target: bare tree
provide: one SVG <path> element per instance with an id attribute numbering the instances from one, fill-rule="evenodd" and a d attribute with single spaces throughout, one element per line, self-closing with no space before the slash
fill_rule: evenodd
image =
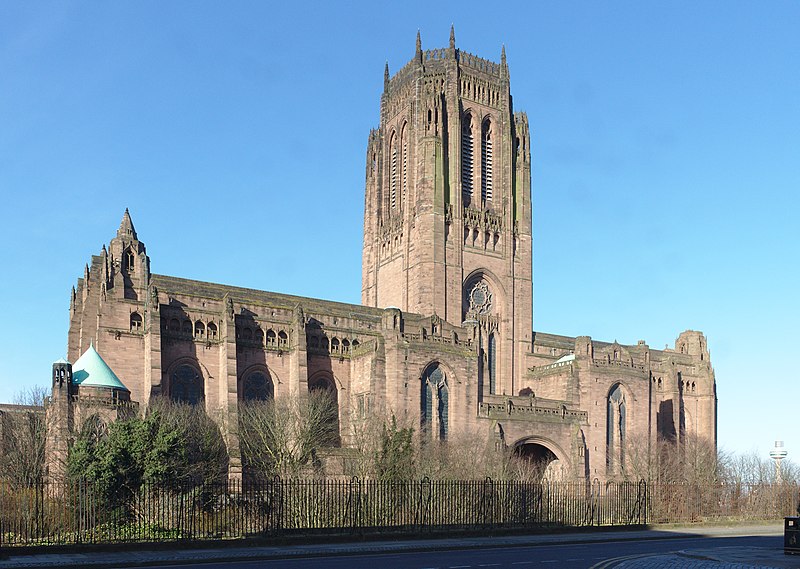
<path id="1" fill-rule="evenodd" d="M 167 456 L 163 458 L 172 463 L 171 470 L 177 473 L 182 482 L 201 483 L 210 483 L 222 481 L 227 477 L 228 459 L 227 449 L 219 426 L 206 412 L 203 406 L 180 403 L 164 398 L 159 398 L 152 402 L 148 410 L 148 414 L 157 414 L 159 426 L 157 436 L 175 432 L 182 440 L 182 456 Z"/>
<path id="2" fill-rule="evenodd" d="M 240 404 L 239 413 L 240 443 L 243 463 L 252 475 L 262 478 L 277 475 L 288 477 L 296 477 L 310 468 L 320 468 L 317 455 L 319 449 L 335 445 L 338 441 L 338 416 L 336 403 L 328 392 L 315 389 L 306 396 L 289 396 L 262 402 L 248 402 Z"/>
<path id="3" fill-rule="evenodd" d="M 724 453 L 719 453 L 713 442 L 705 438 L 686 434 L 680 441 L 660 438 L 652 444 L 649 440 L 636 439 L 627 443 L 625 449 L 625 464 L 619 475 L 620 479 L 635 480 L 643 480 L 665 483 L 707 484 L 717 483 L 720 479 L 722 464 L 726 459 Z"/>
<path id="4" fill-rule="evenodd" d="M 21 486 L 29 486 L 37 484 L 43 481 L 46 429 L 44 405 L 47 389 L 40 386 L 33 386 L 23 390 L 15 396 L 14 403 L 19 407 L 0 413 L 0 433 L 0 478 Z"/>
<path id="5" fill-rule="evenodd" d="M 397 449 L 397 444 L 402 444 L 401 433 L 409 433 L 413 435 L 413 428 L 406 424 L 401 424 L 393 414 L 388 424 L 385 418 L 374 413 L 368 413 L 363 416 L 351 417 L 347 451 L 348 467 L 346 474 L 353 475 L 363 478 L 381 478 L 381 461 L 394 461 L 397 457 L 392 455 Z M 403 478 L 412 478 L 416 476 L 413 463 L 415 448 L 410 449 L 412 454 L 408 471 L 404 473 Z"/>

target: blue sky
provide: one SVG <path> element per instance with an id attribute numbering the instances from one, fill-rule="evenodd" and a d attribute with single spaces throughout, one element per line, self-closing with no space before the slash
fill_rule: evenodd
<path id="1" fill-rule="evenodd" d="M 508 4 L 391 2 L 346 3 L 188 2 L 0 2 L 0 345 L 5 346 L 0 382 L 0 401 L 9 401 L 24 385 L 49 384 L 50 363 L 66 353 L 69 292 L 89 258 L 111 239 L 127 206 L 155 272 L 340 301 L 359 302 L 365 149 L 369 129 L 377 126 L 384 62 L 396 71 L 412 57 L 418 28 L 425 49 L 446 46 L 453 22 L 458 48 L 497 61 L 506 44 L 515 109 L 527 111 L 532 130 L 534 223 L 534 329 L 663 347 L 688 327 L 706 332 L 717 376 L 720 444 L 729 451 L 766 453 L 776 438 L 785 439 L 790 458 L 800 459 L 800 431 L 795 423 L 800 390 L 794 357 L 800 345 L 798 292 L 800 183 L 800 43 L 798 2 L 529 2 Z"/>

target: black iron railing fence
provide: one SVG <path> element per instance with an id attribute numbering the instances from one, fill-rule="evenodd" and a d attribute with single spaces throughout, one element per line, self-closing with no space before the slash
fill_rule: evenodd
<path id="1" fill-rule="evenodd" d="M 797 489 L 794 485 L 768 486 L 706 487 L 639 483 L 559 482 L 528 483 L 512 481 L 383 481 L 354 479 L 348 480 L 273 480 L 257 484 L 236 482 L 201 486 L 143 486 L 137 489 L 123 488 L 111 493 L 89 483 L 51 484 L 22 488 L 0 485 L 0 546 L 220 539 L 275 536 L 296 533 L 369 534 L 481 529 L 624 525 L 721 518 L 766 519 L 789 515 L 796 509 Z"/>

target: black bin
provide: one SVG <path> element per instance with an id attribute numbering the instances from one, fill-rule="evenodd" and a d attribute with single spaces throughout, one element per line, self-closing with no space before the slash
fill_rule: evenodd
<path id="1" fill-rule="evenodd" d="M 784 520 L 784 554 L 791 554 L 800 555 L 800 517 L 786 517 Z"/>

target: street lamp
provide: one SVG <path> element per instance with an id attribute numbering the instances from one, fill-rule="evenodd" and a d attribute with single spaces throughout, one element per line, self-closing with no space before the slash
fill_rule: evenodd
<path id="1" fill-rule="evenodd" d="M 786 457 L 788 453 L 784 448 L 784 441 L 775 441 L 775 445 L 773 449 L 769 452 L 769 456 L 775 461 L 776 475 L 776 482 L 780 483 L 782 480 L 780 464 L 782 460 Z"/>

